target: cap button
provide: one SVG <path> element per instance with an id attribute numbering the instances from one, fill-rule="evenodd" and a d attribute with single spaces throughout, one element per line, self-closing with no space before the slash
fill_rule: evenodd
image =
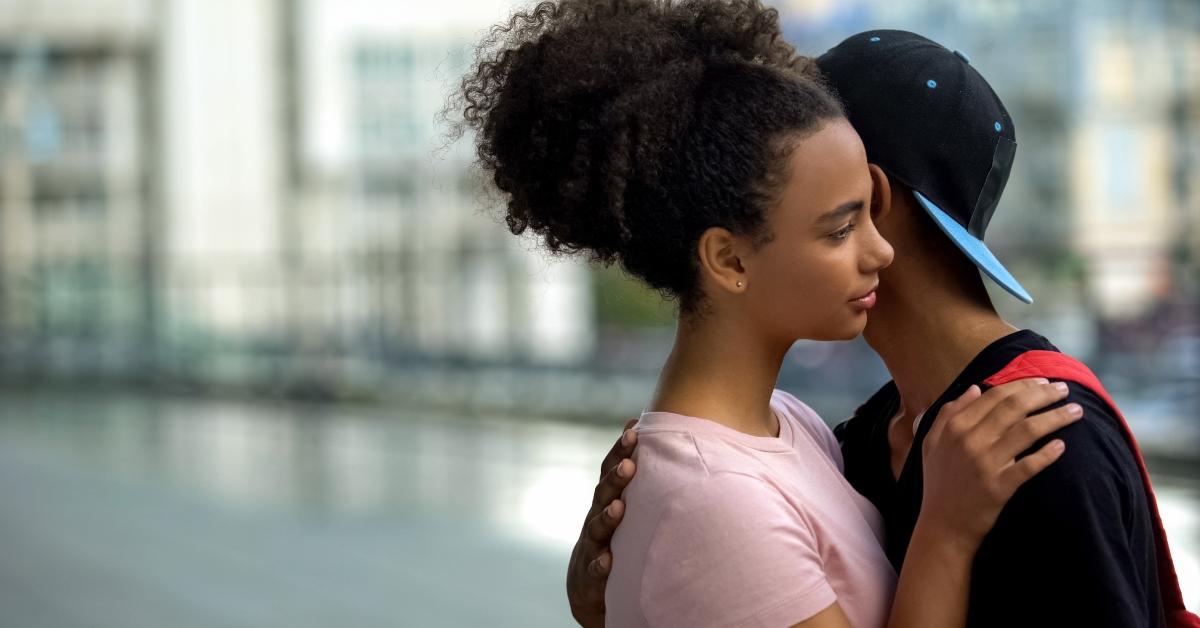
<path id="1" fill-rule="evenodd" d="M 968 56 L 964 52 L 957 50 L 953 50 L 953 54 L 961 59 L 968 64 L 972 63 L 971 62 Z"/>

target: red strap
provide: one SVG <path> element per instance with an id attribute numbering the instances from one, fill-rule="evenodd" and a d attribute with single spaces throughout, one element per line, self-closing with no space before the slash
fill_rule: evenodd
<path id="1" fill-rule="evenodd" d="M 1200 628 L 1200 617 L 1187 611 L 1184 606 L 1180 587 L 1146 466 L 1136 441 L 1124 417 L 1114 401 L 1091 370 L 1079 361 L 1062 353 L 1052 351 L 1034 350 L 1020 355 L 1000 371 L 983 382 L 990 386 L 996 386 L 1019 379 L 1035 377 L 1074 382 L 1087 388 L 1105 401 L 1118 418 L 1126 440 L 1138 464 L 1155 527 L 1156 552 L 1159 584 L 1168 628 Z"/>

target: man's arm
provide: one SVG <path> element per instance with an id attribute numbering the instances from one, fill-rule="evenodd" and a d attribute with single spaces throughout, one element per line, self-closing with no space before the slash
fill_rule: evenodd
<path id="1" fill-rule="evenodd" d="M 625 429 L 602 462 L 599 483 L 594 493 L 592 505 L 586 516 L 579 538 L 573 550 L 568 568 L 566 583 L 569 604 L 574 618 L 583 628 L 603 628 L 605 621 L 605 588 L 612 564 L 610 545 L 611 538 L 624 513 L 624 503 L 618 498 L 635 473 L 635 465 L 630 458 L 636 445 L 637 433 L 632 429 L 638 420 L 632 419 L 625 424 Z"/>
<path id="2" fill-rule="evenodd" d="M 968 625 L 974 628 L 997 626 L 1077 626 L 1136 628 L 1162 625 L 1154 555 L 1153 527 L 1137 465 L 1120 431 L 1119 424 L 1103 402 L 1087 391 L 1071 383 L 1070 400 L 1085 407 L 1084 419 L 1055 435 L 1065 441 L 1070 454 L 1018 490 L 979 549 L 974 565 Z"/>

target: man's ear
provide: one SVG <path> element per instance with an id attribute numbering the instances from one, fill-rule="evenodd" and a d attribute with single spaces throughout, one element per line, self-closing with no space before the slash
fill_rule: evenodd
<path id="1" fill-rule="evenodd" d="M 885 172 L 875 164 L 868 164 L 872 180 L 871 212 L 872 220 L 877 223 L 887 215 L 891 210 L 892 194 L 890 182 Z"/>

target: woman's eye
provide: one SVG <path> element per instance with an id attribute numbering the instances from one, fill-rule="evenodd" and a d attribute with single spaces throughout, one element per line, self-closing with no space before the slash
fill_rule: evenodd
<path id="1" fill-rule="evenodd" d="M 835 240 L 843 240 L 849 237 L 856 227 L 855 223 L 851 222 L 841 229 L 829 235 L 829 237 Z"/>

